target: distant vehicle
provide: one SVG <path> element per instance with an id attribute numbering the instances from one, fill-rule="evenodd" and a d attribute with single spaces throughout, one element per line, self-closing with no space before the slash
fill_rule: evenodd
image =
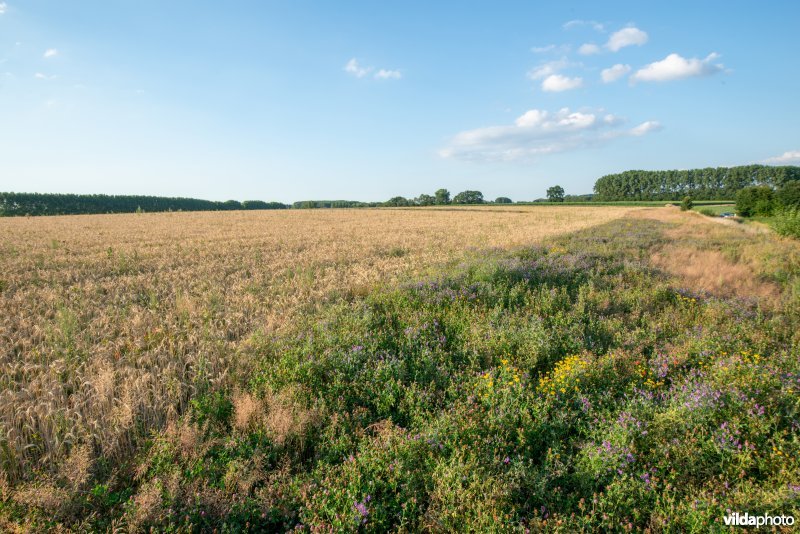
<path id="1" fill-rule="evenodd" d="M 731 218 L 736 216 L 735 213 L 729 212 L 724 212 L 720 214 L 720 217 L 727 218 Z"/>

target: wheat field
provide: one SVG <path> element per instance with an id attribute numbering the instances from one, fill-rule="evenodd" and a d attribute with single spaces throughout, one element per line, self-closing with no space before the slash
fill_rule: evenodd
<path id="1" fill-rule="evenodd" d="M 182 414 L 194 395 L 225 385 L 234 372 L 246 372 L 250 354 L 262 342 L 323 301 L 360 295 L 377 284 L 389 283 L 483 250 L 528 245 L 555 234 L 575 231 L 625 216 L 636 207 L 515 207 L 509 208 L 334 210 L 184 213 L 16 218 L 0 219 L 0 457 L 6 484 L 21 485 L 18 494 L 25 495 L 24 483 L 43 474 L 69 481 L 82 479 L 74 470 L 95 455 L 109 462 L 129 462 L 142 438 Z M 40 500 L 46 492 L 32 490 L 28 492 Z"/>

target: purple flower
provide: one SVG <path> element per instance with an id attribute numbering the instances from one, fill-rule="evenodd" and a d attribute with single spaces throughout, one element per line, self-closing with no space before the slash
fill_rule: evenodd
<path id="1" fill-rule="evenodd" d="M 359 518 L 361 523 L 364 524 L 367 522 L 367 517 L 369 514 L 369 509 L 367 503 L 371 500 L 371 496 L 368 494 L 362 502 L 355 502 L 353 506 L 360 517 Z"/>

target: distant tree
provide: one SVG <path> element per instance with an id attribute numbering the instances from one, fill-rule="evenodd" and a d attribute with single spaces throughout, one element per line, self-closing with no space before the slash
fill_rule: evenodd
<path id="1" fill-rule="evenodd" d="M 790 182 L 800 180 L 800 166 L 780 166 L 746 165 L 747 166 L 708 168 L 683 170 L 658 170 L 654 171 L 634 170 L 603 176 L 596 181 L 594 188 L 598 200 L 604 201 L 625 200 L 678 200 L 688 195 L 697 200 L 727 200 L 735 197 L 739 190 L 748 187 L 765 185 L 777 189 Z"/>
<path id="2" fill-rule="evenodd" d="M 481 204 L 484 202 L 483 195 L 480 191 L 467 190 L 457 194 L 453 199 L 453 203 L 458 204 Z"/>
<path id="3" fill-rule="evenodd" d="M 747 187 L 740 190 L 736 196 L 736 210 L 738 214 L 745 217 L 756 216 L 771 216 L 774 208 L 774 192 L 770 186 L 756 186 L 754 187 Z"/>
<path id="4" fill-rule="evenodd" d="M 446 189 L 442 189 L 437 190 L 434 194 L 435 198 L 435 205 L 443 205 L 450 204 L 450 192 Z"/>
<path id="5" fill-rule="evenodd" d="M 275 202 L 267 202 L 259 200 L 246 200 L 241 203 L 242 209 L 247 210 L 257 210 L 280 209 L 285 209 L 287 206 L 281 203 Z"/>
<path id="6" fill-rule="evenodd" d="M 557 185 L 551 187 L 547 189 L 547 197 L 550 202 L 563 202 L 565 195 L 565 191 L 562 186 Z"/>
<path id="7" fill-rule="evenodd" d="M 220 209 L 225 210 L 242 210 L 242 204 L 235 200 L 229 200 L 224 202 L 220 203 Z"/>
<path id="8" fill-rule="evenodd" d="M 680 205 L 680 210 L 683 211 L 687 211 L 692 209 L 693 203 L 692 198 L 689 196 L 685 196 L 682 200 L 681 204 Z"/>
<path id="9" fill-rule="evenodd" d="M 508 204 L 512 203 L 512 200 L 510 198 L 506 197 L 497 197 L 499 198 L 495 199 L 495 203 L 500 204 Z"/>
<path id="10" fill-rule="evenodd" d="M 409 201 L 405 197 L 399 196 L 395 196 L 397 197 L 393 197 L 386 202 L 385 205 L 391 207 L 404 207 L 409 206 Z"/>
<path id="11" fill-rule="evenodd" d="M 436 204 L 436 197 L 426 194 L 420 194 L 414 201 L 415 204 L 421 206 L 428 206 Z"/>

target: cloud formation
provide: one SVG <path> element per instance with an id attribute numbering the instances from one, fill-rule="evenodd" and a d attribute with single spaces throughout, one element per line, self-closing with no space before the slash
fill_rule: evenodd
<path id="1" fill-rule="evenodd" d="M 543 91 L 550 92 L 560 92 L 580 88 L 583 84 L 583 79 L 579 77 L 570 78 L 559 74 L 553 74 L 543 79 L 541 86 Z"/>
<path id="2" fill-rule="evenodd" d="M 598 45 L 591 43 L 587 43 L 580 46 L 577 52 L 582 55 L 592 55 L 600 53 L 601 49 Z"/>
<path id="3" fill-rule="evenodd" d="M 362 78 L 368 75 L 372 69 L 371 67 L 362 67 L 356 59 L 352 57 L 347 63 L 344 68 L 345 72 L 346 72 L 358 78 Z"/>
<path id="4" fill-rule="evenodd" d="M 630 65 L 622 64 L 616 64 L 611 67 L 601 70 L 601 76 L 603 83 L 611 83 L 619 79 L 627 74 L 631 69 Z"/>
<path id="5" fill-rule="evenodd" d="M 654 82 L 661 82 L 693 77 L 707 76 L 723 71 L 724 65 L 713 62 L 721 56 L 715 53 L 711 53 L 704 59 L 693 58 L 687 59 L 676 53 L 672 53 L 662 60 L 651 63 L 640 69 L 631 76 L 631 81 Z"/>
<path id="6" fill-rule="evenodd" d="M 375 79 L 399 79 L 403 76 L 399 70 L 394 70 L 380 69 L 375 75 Z"/>
<path id="7" fill-rule="evenodd" d="M 575 64 L 569 62 L 565 57 L 561 59 L 545 62 L 530 70 L 526 75 L 533 80 L 541 80 L 541 87 L 543 91 L 550 92 L 559 92 L 577 88 L 583 86 L 583 79 L 579 77 L 568 77 L 560 74 L 560 71 L 569 67 L 575 66 Z"/>
<path id="8" fill-rule="evenodd" d="M 536 47 L 531 47 L 531 51 L 538 54 L 550 52 L 555 50 L 557 45 L 553 44 L 548 45 Z"/>
<path id="9" fill-rule="evenodd" d="M 606 30 L 603 24 L 593 20 L 588 20 L 574 19 L 576 20 L 571 20 L 563 24 L 562 27 L 565 30 L 573 29 L 574 28 L 584 26 L 588 26 L 592 27 L 595 31 L 602 32 Z"/>
<path id="10" fill-rule="evenodd" d="M 642 136 L 648 133 L 658 131 L 662 129 L 661 124 L 657 121 L 647 121 L 633 128 L 629 131 L 630 135 L 637 136 Z"/>
<path id="11" fill-rule="evenodd" d="M 570 65 L 566 58 L 563 58 L 559 60 L 545 62 L 530 70 L 527 75 L 530 79 L 535 80 L 542 79 L 557 73 Z"/>
<path id="12" fill-rule="evenodd" d="M 659 128 L 659 123 L 652 121 L 645 122 L 631 129 L 624 129 L 622 118 L 600 111 L 572 111 L 567 107 L 554 112 L 532 109 L 517 118 L 513 125 L 493 126 L 460 132 L 453 137 L 447 145 L 439 151 L 440 157 L 471 161 L 506 161 L 527 160 L 543 155 L 597 146 L 616 138 L 644 135 Z"/>
<path id="13" fill-rule="evenodd" d="M 58 50 L 54 48 L 52 48 L 46 50 L 43 55 L 44 58 L 47 59 L 55 57 L 59 54 Z"/>
<path id="14" fill-rule="evenodd" d="M 6 13 L 7 9 L 7 4 L 4 2 L 0 2 L 0 15 L 2 15 Z"/>
<path id="15" fill-rule="evenodd" d="M 635 27 L 627 27 L 612 34 L 606 44 L 605 47 L 615 53 L 625 47 L 636 45 L 636 46 L 640 46 L 646 43 L 649 38 L 647 33 Z"/>
<path id="16" fill-rule="evenodd" d="M 800 150 L 794 150 L 792 151 L 788 151 L 779 156 L 772 157 L 765 160 L 764 159 L 764 163 L 770 164 L 783 165 L 796 164 L 800 164 Z"/>
<path id="17" fill-rule="evenodd" d="M 371 66 L 362 66 L 356 58 L 352 58 L 345 64 L 344 71 L 357 78 L 363 78 L 368 76 L 374 72 L 373 78 L 378 79 L 387 80 L 390 79 L 399 79 L 403 77 L 399 70 L 381 69 L 376 69 Z"/>

